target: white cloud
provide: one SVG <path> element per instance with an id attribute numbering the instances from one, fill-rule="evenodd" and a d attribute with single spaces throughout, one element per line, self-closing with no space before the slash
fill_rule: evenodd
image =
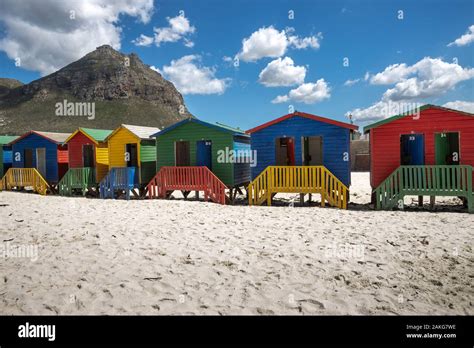
<path id="1" fill-rule="evenodd" d="M 322 100 L 330 98 L 330 88 L 324 79 L 320 79 L 313 83 L 305 83 L 290 91 L 288 95 L 278 96 L 271 103 L 280 103 L 290 101 L 298 102 L 308 104 L 313 104 L 322 101 Z"/>
<path id="2" fill-rule="evenodd" d="M 370 77 L 370 84 L 381 85 L 393 84 L 404 78 L 414 70 L 410 67 L 409 67 L 404 63 L 402 64 L 394 64 L 387 67 L 384 71 Z M 367 79 L 369 79 L 369 75 L 366 74 Z"/>
<path id="3" fill-rule="evenodd" d="M 295 66 L 293 60 L 288 57 L 283 58 L 279 58 L 272 61 L 260 72 L 259 77 L 259 82 L 267 87 L 271 87 L 290 86 L 299 84 L 303 83 L 306 75 L 306 68 L 303 66 Z"/>
<path id="4" fill-rule="evenodd" d="M 289 101 L 289 97 L 286 95 L 281 95 L 283 96 L 278 96 L 271 101 L 271 103 L 275 104 L 287 102 Z"/>
<path id="5" fill-rule="evenodd" d="M 445 106 L 443 107 L 449 108 L 474 114 L 474 102 L 465 101 L 461 101 L 457 100 L 457 101 L 448 102 L 442 105 Z"/>
<path id="6" fill-rule="evenodd" d="M 163 72 L 166 78 L 168 78 L 182 94 L 220 94 L 224 93 L 231 79 L 219 79 L 215 77 L 215 70 L 211 68 L 202 66 L 199 66 L 200 56 L 194 55 L 188 55 L 176 60 L 171 61 L 170 66 L 163 66 Z"/>
<path id="7" fill-rule="evenodd" d="M 391 84 L 394 86 L 386 90 L 382 95 L 381 100 L 366 108 L 357 108 L 345 114 L 352 114 L 354 120 L 362 120 L 367 121 L 380 119 L 398 114 L 389 110 L 397 109 L 408 109 L 404 105 L 413 106 L 413 101 L 428 98 L 437 97 L 454 88 L 459 83 L 474 78 L 474 69 L 466 68 L 454 63 L 445 62 L 438 58 L 425 57 L 416 63 L 410 66 L 403 64 L 395 64 L 388 67 L 382 72 L 375 75 L 370 78 L 370 82 L 376 84 Z"/>
<path id="8" fill-rule="evenodd" d="M 426 57 L 415 64 L 407 68 L 410 75 L 416 75 L 405 80 L 406 75 L 392 88 L 387 90 L 383 95 L 383 99 L 395 101 L 405 99 L 426 98 L 440 95 L 445 92 L 451 89 L 460 82 L 474 78 L 474 69 L 464 68 L 457 64 L 445 62 L 438 58 L 434 59 L 429 57 Z"/>
<path id="9" fill-rule="evenodd" d="M 143 34 L 142 34 L 136 39 L 131 41 L 137 46 L 149 46 L 154 42 L 154 38 L 152 37 L 147 36 Z"/>
<path id="10" fill-rule="evenodd" d="M 161 70 L 158 68 L 152 65 L 151 67 L 150 65 L 150 69 L 155 71 L 162 75 L 163 74 Z"/>
<path id="11" fill-rule="evenodd" d="M 301 38 L 297 36 L 292 35 L 288 37 L 288 42 L 290 46 L 292 46 L 297 49 L 305 49 L 309 47 L 314 49 L 318 49 L 320 47 L 320 43 L 319 40 L 322 39 L 322 33 L 319 33 L 315 36 L 313 36 Z"/>
<path id="12" fill-rule="evenodd" d="M 242 41 L 242 47 L 241 51 L 237 56 L 244 61 L 255 61 L 264 57 L 276 58 L 282 56 L 286 51 L 288 43 L 284 29 L 280 32 L 271 26 L 267 28 L 264 27 L 251 34 L 251 36 Z"/>
<path id="13" fill-rule="evenodd" d="M 253 62 L 265 57 L 274 58 L 282 57 L 290 47 L 297 49 L 304 49 L 310 47 L 316 49 L 320 47 L 320 43 L 319 42 L 322 37 L 321 32 L 317 35 L 303 38 L 293 35 L 294 31 L 293 27 L 285 30 L 279 31 L 272 26 L 268 27 L 263 27 L 252 33 L 249 37 L 242 40 L 242 47 L 237 56 L 240 59 L 247 62 Z"/>
<path id="14" fill-rule="evenodd" d="M 358 81 L 359 83 L 361 79 L 357 79 L 349 80 L 351 79 L 347 80 L 346 80 L 344 84 L 344 86 L 349 86 L 349 87 L 354 85 L 358 83 Z"/>
<path id="15" fill-rule="evenodd" d="M 176 42 L 183 39 L 187 47 L 192 47 L 194 44 L 185 36 L 195 32 L 195 27 L 190 25 L 189 20 L 184 16 L 179 15 L 173 18 L 167 18 L 169 25 L 168 27 L 160 28 L 154 28 L 155 36 L 155 42 L 156 46 L 160 46 L 164 42 Z"/>
<path id="16" fill-rule="evenodd" d="M 454 46 L 452 45 L 460 46 L 464 46 L 469 44 L 473 42 L 474 40 L 474 25 L 471 25 L 468 29 L 466 33 L 452 42 L 447 45 L 450 46 Z"/>
<path id="17" fill-rule="evenodd" d="M 153 12 L 153 0 L 120 0 L 112 2 L 105 0 L 73 0 L 69 1 L 57 0 L 45 0 L 40 2 L 35 0 L 2 0 L 2 9 L 0 13 L 0 19 L 5 29 L 5 34 L 0 41 L 0 50 L 5 52 L 10 59 L 20 59 L 21 67 L 29 70 L 38 71 L 43 75 L 51 73 L 80 58 L 97 47 L 107 43 L 117 50 L 121 48 L 121 29 L 119 25 L 121 15 L 126 15 L 138 18 L 142 23 L 148 23 Z"/>
<path id="18" fill-rule="evenodd" d="M 167 19 L 169 26 L 160 28 L 155 27 L 153 28 L 154 32 L 154 36 L 152 37 L 142 34 L 136 39 L 132 41 L 135 45 L 140 46 L 149 46 L 153 43 L 159 47 L 163 43 L 183 41 L 183 44 L 187 47 L 193 47 L 194 43 L 188 36 L 196 31 L 196 28 L 190 24 L 189 19 L 183 15 L 179 15 L 173 18 L 167 17 Z"/>

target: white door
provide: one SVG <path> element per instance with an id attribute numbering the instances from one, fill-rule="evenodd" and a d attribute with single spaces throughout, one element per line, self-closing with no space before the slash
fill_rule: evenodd
<path id="1" fill-rule="evenodd" d="M 36 151 L 36 167 L 40 174 L 44 177 L 46 176 L 46 155 L 45 148 L 37 148 Z"/>

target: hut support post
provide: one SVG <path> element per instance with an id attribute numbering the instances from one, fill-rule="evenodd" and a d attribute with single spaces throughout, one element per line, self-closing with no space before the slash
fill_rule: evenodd
<path id="1" fill-rule="evenodd" d="M 303 205 L 304 205 L 304 193 L 300 193 L 300 204 Z"/>
<path id="2" fill-rule="evenodd" d="M 199 198 L 199 191 L 195 191 L 195 198 L 198 202 Z"/>
<path id="3" fill-rule="evenodd" d="M 421 207 L 423 206 L 423 196 L 418 196 L 418 206 Z"/>
<path id="4" fill-rule="evenodd" d="M 437 196 L 430 196 L 430 209 L 433 210 L 434 208 L 436 197 Z"/>

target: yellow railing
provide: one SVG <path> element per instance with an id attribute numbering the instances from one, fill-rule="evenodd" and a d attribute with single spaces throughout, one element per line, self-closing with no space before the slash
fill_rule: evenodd
<path id="1" fill-rule="evenodd" d="M 1 181 L 0 188 L 2 190 L 10 190 L 15 187 L 31 187 L 34 191 L 44 195 L 46 194 L 49 188 L 48 184 L 38 171 L 34 168 L 10 168 L 4 176 Z"/>
<path id="2" fill-rule="evenodd" d="M 331 206 L 340 207 L 338 208 L 347 209 L 348 188 L 324 166 L 269 166 L 250 183 L 248 188 L 249 196 L 249 205 L 259 205 L 267 201 L 267 205 L 271 205 L 272 196 L 277 193 L 300 193 L 307 194 L 312 193 L 321 194 L 321 206 L 325 206 L 326 199 Z"/>

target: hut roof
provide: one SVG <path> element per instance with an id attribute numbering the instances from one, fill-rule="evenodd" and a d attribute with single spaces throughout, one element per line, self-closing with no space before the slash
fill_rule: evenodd
<path id="1" fill-rule="evenodd" d="M 17 136 L 0 136 L 0 145 L 4 145 L 8 144 L 13 141 L 17 138 L 19 137 Z"/>
<path id="2" fill-rule="evenodd" d="M 172 125 L 166 128 L 159 132 L 152 135 L 152 137 L 157 137 L 163 135 L 176 128 L 187 123 L 195 123 L 224 132 L 234 134 L 232 135 L 248 136 L 244 131 L 238 128 L 235 128 L 219 123 L 214 124 L 203 121 L 196 118 L 188 118 Z"/>
<path id="3" fill-rule="evenodd" d="M 296 110 L 294 113 L 288 114 L 280 117 L 271 121 L 265 123 L 261 125 L 248 130 L 245 132 L 250 134 L 258 131 L 293 117 L 298 116 L 310 119 L 316 121 L 332 124 L 340 127 L 347 128 L 351 130 L 357 130 L 358 126 L 351 124 L 338 121 L 323 117 L 307 113 L 300 112 Z"/>
<path id="4" fill-rule="evenodd" d="M 101 142 L 103 142 L 113 131 L 114 130 L 93 129 L 79 127 L 75 132 L 71 134 L 65 142 L 69 142 L 69 140 L 73 138 L 78 132 L 82 132 L 83 133 L 88 137 L 96 143 Z"/>
<path id="5" fill-rule="evenodd" d="M 15 139 L 9 143 L 11 145 L 32 134 L 36 134 L 49 140 L 55 143 L 59 144 L 63 144 L 68 138 L 71 134 L 72 133 L 59 133 L 51 132 L 33 131 L 33 130 L 26 133 Z"/>
<path id="6" fill-rule="evenodd" d="M 151 127 L 139 126 L 123 124 L 121 126 L 116 129 L 110 134 L 109 134 L 105 140 L 107 140 L 115 134 L 120 128 L 124 128 L 126 129 L 136 136 L 137 138 L 142 139 L 149 139 L 156 133 L 160 131 L 160 129 L 156 127 Z"/>
<path id="7" fill-rule="evenodd" d="M 416 112 L 418 112 L 429 109 L 438 109 L 446 111 L 454 112 L 463 114 L 469 116 L 474 116 L 474 114 L 466 112 L 448 108 L 440 106 L 430 104 L 426 104 L 418 108 L 413 109 L 408 112 L 390 117 L 371 124 L 364 127 L 364 133 L 368 133 L 371 129 L 378 127 L 382 125 L 399 119 L 407 116 L 411 116 Z"/>

